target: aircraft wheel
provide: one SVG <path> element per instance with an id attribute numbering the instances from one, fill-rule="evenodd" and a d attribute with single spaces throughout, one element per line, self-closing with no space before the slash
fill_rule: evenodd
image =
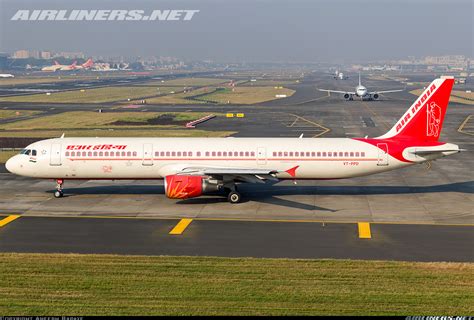
<path id="1" fill-rule="evenodd" d="M 238 203 L 241 201 L 241 194 L 235 191 L 231 191 L 228 195 L 228 201 L 233 204 Z"/>
<path id="2" fill-rule="evenodd" d="M 59 198 L 63 197 L 63 192 L 61 191 L 55 191 L 54 196 L 55 198 Z"/>

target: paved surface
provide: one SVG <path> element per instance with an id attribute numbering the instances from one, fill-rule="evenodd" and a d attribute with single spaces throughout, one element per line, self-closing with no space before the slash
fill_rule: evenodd
<path id="1" fill-rule="evenodd" d="M 123 254 L 247 257 L 290 258 L 331 258 L 424 261 L 459 261 L 472 262 L 474 258 L 472 247 L 474 240 L 474 227 L 419 225 L 376 224 L 371 226 L 372 232 L 372 239 L 359 239 L 356 224 L 336 224 L 280 222 L 228 221 L 212 221 L 194 220 L 181 235 L 171 235 L 169 233 L 179 220 L 140 219 L 67 218 L 21 217 L 0 229 L 0 252 L 76 253 L 100 253 Z"/>
<path id="2" fill-rule="evenodd" d="M 433 162 L 430 169 L 423 165 L 367 177 L 333 181 L 303 181 L 295 185 L 290 182 L 262 186 L 244 185 L 240 188 L 246 200 L 239 205 L 229 205 L 223 197 L 216 195 L 181 201 L 166 199 L 161 181 L 66 181 L 65 188 L 66 197 L 57 200 L 52 196 L 54 182 L 13 176 L 0 167 L 0 213 L 24 215 L 19 219 L 0 229 L 0 251 L 126 253 L 137 254 L 218 255 L 275 257 L 386 259 L 432 261 L 472 261 L 474 213 L 474 117 L 460 130 L 461 125 L 472 112 L 472 107 L 451 103 L 446 117 L 441 140 L 458 144 L 469 151 Z M 145 106 L 148 111 L 172 111 L 245 112 L 245 118 L 217 118 L 198 126 L 206 130 L 234 130 L 237 136 L 285 136 L 296 137 L 300 135 L 330 137 L 379 136 L 395 123 L 416 97 L 406 92 L 385 95 L 380 101 L 345 101 L 338 95 L 328 96 L 314 88 L 351 89 L 357 81 L 356 76 L 346 81 L 337 81 L 326 75 L 311 75 L 296 87 L 297 93 L 289 98 L 254 106 Z M 2 108 L 48 110 L 53 113 L 75 109 L 96 110 L 98 105 L 55 105 L 53 110 L 50 106 L 30 104 L 2 104 Z M 204 219 L 230 219 L 251 221 L 212 221 L 194 220 L 182 235 L 174 238 L 168 234 L 180 217 Z M 358 239 L 356 221 L 396 223 L 392 224 L 372 224 L 373 239 L 369 240 Z M 391 80 L 383 81 L 363 79 L 363 83 L 371 90 L 404 87 L 400 83 Z M 83 216 L 158 218 L 171 218 L 171 220 L 115 219 L 91 219 Z M 254 222 L 258 220 L 320 221 L 315 223 Z M 416 81 L 429 81 L 428 77 L 418 77 Z M 100 105 L 106 111 L 115 105 Z M 61 216 L 80 216 L 84 218 L 65 218 Z"/>
<path id="3" fill-rule="evenodd" d="M 412 223 L 474 224 L 474 156 L 474 116 L 460 133 L 457 129 L 472 112 L 472 108 L 458 104 L 451 104 L 446 117 L 441 139 L 458 144 L 469 151 L 432 162 L 430 170 L 426 165 L 419 165 L 404 169 L 366 177 L 332 181 L 300 181 L 296 186 L 289 182 L 263 186 L 243 185 L 241 189 L 246 201 L 237 205 L 229 205 L 222 196 L 209 196 L 183 201 L 170 200 L 165 198 L 161 181 L 65 181 L 66 198 L 56 199 L 52 196 L 54 182 L 17 177 L 4 172 L 0 174 L 0 212 L 30 215 L 109 215 L 175 217 L 215 217 L 282 219 L 316 219 L 328 221 L 374 221 Z M 357 82 L 356 78 L 344 81 L 333 80 L 329 75 L 310 76 L 301 83 L 302 90 L 291 100 L 284 99 L 258 106 L 145 106 L 151 110 L 185 110 L 219 112 L 245 112 L 245 118 L 217 118 L 198 126 L 202 130 L 233 130 L 237 132 L 236 136 L 285 136 L 296 137 L 303 133 L 307 136 L 339 137 L 378 136 L 385 132 L 406 110 L 416 97 L 406 92 L 397 93 L 384 97 L 382 101 L 345 101 L 338 95 L 329 97 L 314 88 L 321 87 L 345 89 Z M 401 84 L 395 81 L 379 81 L 363 79 L 363 83 L 370 89 L 400 88 Z"/>

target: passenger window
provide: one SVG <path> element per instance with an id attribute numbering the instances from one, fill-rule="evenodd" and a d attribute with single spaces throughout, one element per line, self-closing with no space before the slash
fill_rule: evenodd
<path id="1" fill-rule="evenodd" d="M 365 157 L 365 152 L 361 152 L 361 157 Z"/>
<path id="2" fill-rule="evenodd" d="M 133 153 L 134 158 L 135 157 L 137 156 L 137 152 L 135 150 Z"/>
<path id="3" fill-rule="evenodd" d="M 100 158 L 101 157 L 103 156 L 103 152 L 101 150 L 99 153 Z"/>
<path id="4" fill-rule="evenodd" d="M 355 157 L 359 157 L 359 152 L 356 152 L 355 155 Z"/>
<path id="5" fill-rule="evenodd" d="M 168 157 L 170 156 L 170 152 L 168 150 L 166 153 L 167 158 Z"/>
<path id="6" fill-rule="evenodd" d="M 278 156 L 281 157 L 283 156 L 283 154 L 280 150 L 280 152 L 278 152 Z"/>
<path id="7" fill-rule="evenodd" d="M 295 152 L 295 156 L 298 157 L 299 157 L 299 152 Z"/>
<path id="8" fill-rule="evenodd" d="M 182 153 L 178 151 L 177 154 L 178 158 L 179 156 L 180 158 Z"/>
<path id="9" fill-rule="evenodd" d="M 339 157 L 343 157 L 343 152 L 339 152 Z"/>
<path id="10" fill-rule="evenodd" d="M 212 152 L 212 156 L 215 157 L 216 156 L 216 152 Z"/>
<path id="11" fill-rule="evenodd" d="M 317 157 L 321 157 L 321 152 L 317 152 Z"/>
<path id="12" fill-rule="evenodd" d="M 172 157 L 175 157 L 176 156 L 176 152 L 174 150 L 171 154 Z"/>
<path id="13" fill-rule="evenodd" d="M 322 156 L 325 157 L 326 157 L 326 152 L 322 152 Z"/>
<path id="14" fill-rule="evenodd" d="M 92 156 L 92 152 L 89 151 L 88 153 L 88 157 L 91 157 Z"/>
<path id="15" fill-rule="evenodd" d="M 350 152 L 350 157 L 354 157 L 354 152 Z"/>
<path id="16" fill-rule="evenodd" d="M 225 157 L 227 156 L 227 152 L 224 151 L 223 154 L 224 158 Z"/>
<path id="17" fill-rule="evenodd" d="M 247 150 L 245 153 L 246 158 L 247 157 L 249 157 L 249 152 Z"/>
<path id="18" fill-rule="evenodd" d="M 347 153 L 346 151 L 344 154 L 344 157 L 348 157 L 349 155 L 348 151 Z"/>
<path id="19" fill-rule="evenodd" d="M 220 151 L 218 153 L 217 151 L 217 156 L 220 157 L 222 156 L 220 155 L 222 155 Z"/>
<path id="20" fill-rule="evenodd" d="M 209 152 L 205 152 L 205 156 L 208 157 L 209 157 L 210 153 Z"/>
<path id="21" fill-rule="evenodd" d="M 121 153 L 122 157 L 125 157 L 126 153 L 125 151 L 122 151 L 122 155 Z"/>
<path id="22" fill-rule="evenodd" d="M 105 152 L 104 153 L 105 157 L 108 157 L 109 156 L 109 152 L 107 151 Z"/>
<path id="23" fill-rule="evenodd" d="M 131 156 L 131 152 L 129 150 L 127 153 L 128 158 L 129 157 Z"/>
<path id="24" fill-rule="evenodd" d="M 240 151 L 240 157 L 243 157 L 244 156 L 244 152 Z"/>
<path id="25" fill-rule="evenodd" d="M 97 151 L 94 151 L 93 155 L 95 156 L 93 157 L 97 157 L 98 154 Z"/>
<path id="26" fill-rule="evenodd" d="M 66 158 L 68 155 L 69 157 L 69 152 L 67 150 L 65 153 Z"/>

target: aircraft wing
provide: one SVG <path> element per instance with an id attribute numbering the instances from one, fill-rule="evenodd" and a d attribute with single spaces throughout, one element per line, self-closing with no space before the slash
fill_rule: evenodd
<path id="1" fill-rule="evenodd" d="M 264 180 L 279 181 L 274 175 L 279 172 L 278 170 L 262 169 L 254 168 L 256 169 L 240 168 L 233 168 L 211 167 L 187 167 L 176 173 L 176 174 L 181 175 L 189 174 L 190 175 L 205 175 L 214 177 L 223 180 L 231 180 L 243 182 L 254 183 L 263 183 L 266 181 Z"/>
<path id="2" fill-rule="evenodd" d="M 396 90 L 390 90 L 378 91 L 370 92 L 368 93 L 372 95 L 375 94 L 381 94 L 385 93 L 400 92 L 405 90 L 403 89 L 400 89 Z"/>
<path id="3" fill-rule="evenodd" d="M 355 92 L 343 91 L 334 90 L 324 89 L 318 89 L 319 91 L 328 92 L 336 93 L 347 94 L 355 95 L 356 94 Z"/>

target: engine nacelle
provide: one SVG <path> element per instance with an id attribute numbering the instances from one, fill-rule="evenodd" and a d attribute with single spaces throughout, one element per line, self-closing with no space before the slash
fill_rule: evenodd
<path id="1" fill-rule="evenodd" d="M 346 100 L 350 100 L 351 99 L 351 95 L 347 93 L 345 95 L 344 93 L 344 97 Z"/>
<path id="2" fill-rule="evenodd" d="M 212 182 L 207 178 L 202 176 L 184 175 L 170 175 L 165 177 L 164 182 L 165 192 L 167 197 L 173 199 L 186 199 L 200 196 L 207 193 L 211 192 L 218 191 L 220 187 L 216 180 Z"/>
<path id="3" fill-rule="evenodd" d="M 376 93 L 372 95 L 372 98 L 375 100 L 377 100 L 379 97 L 380 96 Z"/>

